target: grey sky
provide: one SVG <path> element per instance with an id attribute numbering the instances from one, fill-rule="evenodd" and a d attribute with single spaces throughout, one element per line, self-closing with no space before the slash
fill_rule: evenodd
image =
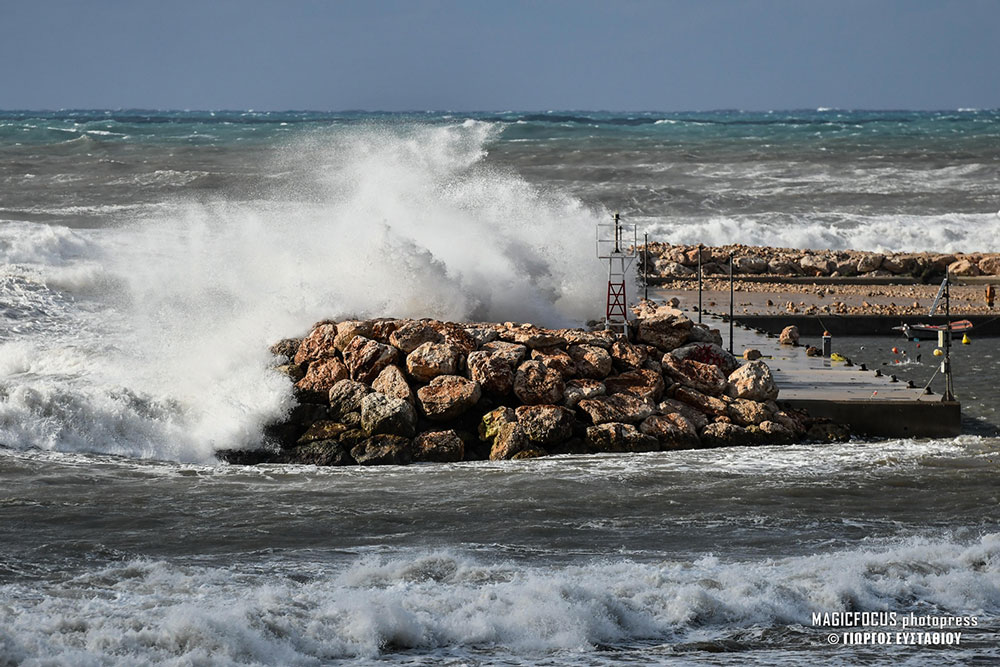
<path id="1" fill-rule="evenodd" d="M 747 0 L 573 1 L 343 0 L 64 0 L 0 1 L 0 108 L 99 108 L 473 110 L 613 109 L 618 110 L 784 109 L 821 107 L 942 109 L 1000 107 L 1000 0 Z"/>

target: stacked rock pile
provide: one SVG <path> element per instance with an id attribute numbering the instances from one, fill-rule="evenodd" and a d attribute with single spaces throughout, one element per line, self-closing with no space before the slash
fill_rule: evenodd
<path id="1" fill-rule="evenodd" d="M 728 275 L 729 254 L 733 253 L 733 269 L 735 274 L 744 275 L 805 276 L 882 277 L 901 276 L 927 280 L 943 277 L 947 270 L 956 276 L 1000 276 L 1000 253 L 884 253 L 849 250 L 807 250 L 743 245 L 739 244 L 715 247 L 701 247 L 694 245 L 673 245 L 662 243 L 650 243 L 645 247 L 649 254 L 648 275 L 666 278 L 683 278 L 695 275 L 700 253 L 703 275 Z M 640 248 L 640 259 L 645 259 L 645 253 Z"/>
<path id="2" fill-rule="evenodd" d="M 768 367 L 760 360 L 741 363 L 721 347 L 720 332 L 694 323 L 673 307 L 648 304 L 642 305 L 632 341 L 607 331 L 551 330 L 529 324 L 457 323 L 432 320 L 380 319 L 317 323 L 304 339 L 286 339 L 272 346 L 280 371 L 293 380 L 299 403 L 285 420 L 266 429 L 273 446 L 256 452 L 221 452 L 222 458 L 237 463 L 290 462 L 332 465 L 526 458 L 562 453 L 632 452 L 735 445 L 791 443 L 805 436 L 809 422 L 805 416 L 781 409 L 775 401 L 779 392 Z"/>

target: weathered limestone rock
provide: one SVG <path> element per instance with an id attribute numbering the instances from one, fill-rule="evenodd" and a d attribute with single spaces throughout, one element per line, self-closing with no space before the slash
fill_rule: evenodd
<path id="1" fill-rule="evenodd" d="M 913 257 L 909 255 L 889 255 L 884 258 L 880 268 L 897 275 L 901 275 L 911 273 L 915 265 L 915 261 Z"/>
<path id="2" fill-rule="evenodd" d="M 313 423 L 309 427 L 297 440 L 297 445 L 304 445 L 315 441 L 336 439 L 349 428 L 343 424 L 329 420 L 321 420 Z"/>
<path id="3" fill-rule="evenodd" d="M 784 328 L 779 335 L 779 344 L 797 346 L 799 343 L 799 332 L 797 327 L 793 325 Z"/>
<path id="4" fill-rule="evenodd" d="M 373 331 L 373 327 L 370 321 L 347 320 L 336 325 L 336 335 L 334 341 L 334 345 L 338 351 L 343 352 L 354 337 L 359 335 L 367 338 L 371 338 Z"/>
<path id="5" fill-rule="evenodd" d="M 728 394 L 734 398 L 748 399 L 752 401 L 761 401 L 776 400 L 779 391 L 769 367 L 761 360 L 748 362 L 729 376 L 729 385 Z"/>
<path id="6" fill-rule="evenodd" d="M 305 370 L 302 365 L 291 363 L 286 364 L 281 364 L 274 367 L 275 371 L 289 378 L 293 383 L 297 383 L 305 377 Z"/>
<path id="7" fill-rule="evenodd" d="M 350 373 L 351 379 L 370 385 L 378 376 L 385 367 L 394 363 L 398 354 L 395 348 L 365 337 L 359 334 L 355 334 L 346 345 L 343 352 L 345 363 Z"/>
<path id="8" fill-rule="evenodd" d="M 467 360 L 469 378 L 479 383 L 485 393 L 503 396 L 510 393 L 513 387 L 514 374 L 510 365 L 503 357 L 498 354 L 487 351 L 477 351 L 469 354 Z"/>
<path id="9" fill-rule="evenodd" d="M 658 451 L 660 442 L 654 437 L 641 433 L 633 424 L 617 423 L 604 423 L 586 428 L 586 443 L 589 450 L 596 453 L 617 452 L 641 452 Z"/>
<path id="10" fill-rule="evenodd" d="M 670 353 L 677 359 L 688 359 L 717 366 L 726 376 L 739 367 L 739 363 L 734 356 L 717 344 L 711 343 L 692 343 L 675 349 Z"/>
<path id="11" fill-rule="evenodd" d="M 573 412 L 565 408 L 551 405 L 535 405 L 533 406 L 519 406 L 515 411 L 518 423 L 526 435 L 533 443 L 546 444 L 555 444 L 572 436 Z"/>
<path id="12" fill-rule="evenodd" d="M 644 346 L 632 344 L 624 340 L 617 340 L 610 346 L 610 355 L 612 358 L 613 364 L 620 372 L 623 371 L 635 370 L 643 367 L 648 358 L 647 350 Z"/>
<path id="13" fill-rule="evenodd" d="M 768 444 L 774 444 L 778 445 L 789 444 L 793 442 L 795 438 L 795 434 L 789 429 L 777 422 L 766 420 L 759 424 L 759 429 L 766 440 Z"/>
<path id="14" fill-rule="evenodd" d="M 293 338 L 285 338 L 272 344 L 269 348 L 270 353 L 277 357 L 284 358 L 289 363 L 294 363 L 294 359 L 303 339 Z"/>
<path id="15" fill-rule="evenodd" d="M 575 379 L 567 382 L 565 388 L 563 405 L 569 408 L 574 408 L 582 399 L 605 395 L 607 389 L 602 381 L 590 379 Z"/>
<path id="16" fill-rule="evenodd" d="M 335 356 L 337 351 L 334 342 L 337 332 L 337 326 L 332 324 L 320 324 L 311 331 L 300 343 L 292 359 L 297 364 L 302 364 L 328 357 Z"/>
<path id="17" fill-rule="evenodd" d="M 359 465 L 406 465 L 412 461 L 413 449 L 412 441 L 405 437 L 394 435 L 378 434 L 365 439 L 351 449 L 351 455 Z"/>
<path id="18" fill-rule="evenodd" d="M 717 398 L 709 396 L 690 388 L 683 386 L 676 386 L 673 390 L 673 398 L 686 404 L 707 415 L 715 415 L 722 416 L 727 414 L 727 406 L 725 402 Z"/>
<path id="19" fill-rule="evenodd" d="M 367 386 L 359 382 L 345 379 L 338 382 L 331 388 L 328 397 L 330 407 L 329 411 L 331 419 L 339 421 L 346 414 L 360 411 L 362 399 L 371 391 Z"/>
<path id="20" fill-rule="evenodd" d="M 532 349 L 566 346 L 566 340 L 552 331 L 526 324 L 519 326 L 508 328 L 500 332 L 500 339 L 524 345 Z"/>
<path id="21" fill-rule="evenodd" d="M 596 346 L 583 344 L 569 345 L 567 350 L 568 354 L 574 361 L 576 374 L 583 378 L 602 379 L 611 373 L 612 366 L 612 357 L 606 349 Z"/>
<path id="22" fill-rule="evenodd" d="M 695 426 L 688 420 L 677 413 L 665 415 L 652 415 L 642 422 L 639 429 L 642 433 L 656 438 L 659 442 L 662 449 L 680 449 L 697 447 L 700 443 Z"/>
<path id="23" fill-rule="evenodd" d="M 617 334 L 611 331 L 604 330 L 588 331 L 577 329 L 561 329 L 556 331 L 559 336 L 566 340 L 568 345 L 588 345 L 600 347 L 606 350 L 618 339 Z"/>
<path id="24" fill-rule="evenodd" d="M 413 462 L 439 462 L 444 463 L 461 461 L 464 457 L 464 444 L 454 430 L 424 432 L 415 438 L 413 444 Z"/>
<path id="25" fill-rule="evenodd" d="M 995 254 L 983 257 L 978 263 L 978 268 L 983 275 L 1000 275 L 1000 255 Z"/>
<path id="26" fill-rule="evenodd" d="M 336 357 L 326 357 L 310 363 L 302 379 L 297 382 L 296 386 L 300 391 L 314 394 L 318 396 L 318 402 L 325 400 L 329 391 L 337 382 L 348 378 L 349 374 L 347 367 Z"/>
<path id="27" fill-rule="evenodd" d="M 652 400 L 638 397 L 628 393 L 620 393 L 615 395 L 600 396 L 579 401 L 578 408 L 587 414 L 595 425 L 613 422 L 639 423 L 654 413 L 656 408 Z"/>
<path id="28" fill-rule="evenodd" d="M 488 442 L 493 441 L 499 431 L 500 427 L 505 424 L 517 423 L 517 418 L 516 413 L 513 408 L 502 406 L 484 415 L 478 427 L 478 434 L 481 441 Z"/>
<path id="29" fill-rule="evenodd" d="M 417 391 L 418 400 L 427 418 L 436 421 L 444 421 L 456 418 L 477 403 L 481 396 L 481 389 L 479 383 L 454 375 L 441 375 L 433 379 L 429 385 L 421 388 Z"/>
<path id="30" fill-rule="evenodd" d="M 667 276 L 674 276 L 679 277 L 692 275 L 696 273 L 695 269 L 688 267 L 676 262 L 670 261 L 666 261 L 662 259 L 656 259 L 652 264 L 653 271 L 658 275 Z"/>
<path id="31" fill-rule="evenodd" d="M 826 257 L 810 255 L 805 255 L 800 259 L 799 263 L 804 272 L 808 275 L 820 276 L 821 275 L 829 275 L 835 268 L 835 263 Z"/>
<path id="32" fill-rule="evenodd" d="M 727 414 L 734 423 L 741 426 L 758 425 L 768 420 L 771 414 L 765 407 L 763 403 L 744 399 L 736 399 L 727 405 Z"/>
<path id="33" fill-rule="evenodd" d="M 710 329 L 707 325 L 694 323 L 690 331 L 689 343 L 711 343 L 721 348 L 723 342 L 721 332 L 717 329 Z"/>
<path id="34" fill-rule="evenodd" d="M 763 356 L 760 350 L 755 348 L 746 348 L 743 353 L 743 358 L 746 360 L 751 361 L 759 359 Z"/>
<path id="35" fill-rule="evenodd" d="M 565 385 L 562 375 L 558 372 L 547 367 L 543 362 L 536 360 L 529 360 L 519 366 L 514 379 L 514 393 L 522 403 L 530 405 L 545 404 L 557 404 L 562 401 L 565 389 Z"/>
<path id="36" fill-rule="evenodd" d="M 528 348 L 520 344 L 499 340 L 484 344 L 481 351 L 487 351 L 502 359 L 512 367 L 512 369 L 516 369 L 525 359 L 527 354 Z"/>
<path id="37" fill-rule="evenodd" d="M 425 343 L 441 343 L 445 342 L 444 336 L 436 330 L 423 322 L 417 321 L 407 321 L 390 334 L 389 343 L 407 355 Z"/>
<path id="38" fill-rule="evenodd" d="M 604 378 L 607 395 L 624 393 L 631 394 L 640 398 L 647 398 L 657 402 L 662 396 L 665 387 L 662 375 L 657 372 L 646 369 L 639 369 Z"/>
<path id="39" fill-rule="evenodd" d="M 468 334 L 475 343 L 477 349 L 483 345 L 497 340 L 499 335 L 495 329 L 488 327 L 467 327 L 463 330 Z"/>
<path id="40" fill-rule="evenodd" d="M 952 263 L 948 268 L 951 274 L 955 276 L 977 276 L 981 274 L 981 272 L 978 266 L 968 260 L 963 259 Z"/>
<path id="41" fill-rule="evenodd" d="M 878 253 L 869 253 L 861 255 L 857 262 L 857 271 L 860 273 L 866 273 L 878 270 L 881 268 L 885 255 Z"/>
<path id="42" fill-rule="evenodd" d="M 575 363 L 572 357 L 566 352 L 558 348 L 539 348 L 531 350 L 531 358 L 542 362 L 547 367 L 558 372 L 565 379 L 575 377 L 577 372 Z"/>
<path id="43" fill-rule="evenodd" d="M 350 449 L 346 444 L 335 439 L 322 439 L 308 442 L 285 453 L 285 462 L 306 465 L 329 466 L 352 465 L 356 463 L 350 453 Z"/>
<path id="44" fill-rule="evenodd" d="M 420 345 L 407 355 L 406 360 L 407 370 L 410 376 L 422 382 L 428 382 L 439 376 L 446 375 L 453 375 L 459 370 L 460 356 L 460 350 L 449 343 L 440 343 L 426 342 Z"/>
<path id="45" fill-rule="evenodd" d="M 710 421 L 706 415 L 693 407 L 680 401 L 673 399 L 666 399 L 658 405 L 658 413 L 663 415 L 678 414 L 683 417 L 695 427 L 696 431 L 699 431 L 707 425 Z"/>
<path id="46" fill-rule="evenodd" d="M 513 458 L 517 453 L 529 449 L 530 441 L 521 426 L 515 422 L 508 422 L 499 424 L 490 453 L 490 460 L 501 460 Z"/>
<path id="47" fill-rule="evenodd" d="M 432 320 L 427 323 L 445 337 L 445 343 L 450 344 L 458 350 L 460 355 L 464 356 L 477 349 L 478 344 L 475 338 L 468 333 L 462 325 L 449 322 L 441 322 L 436 320 Z"/>
<path id="48" fill-rule="evenodd" d="M 404 400 L 410 403 L 411 405 L 415 403 L 415 396 L 405 377 L 404 373 L 395 365 L 389 365 L 382 370 L 372 384 L 372 389 L 383 394 Z"/>
<path id="49" fill-rule="evenodd" d="M 664 375 L 676 382 L 711 396 L 719 396 L 724 392 L 728 384 L 728 380 L 719 367 L 715 365 L 696 361 L 690 358 L 684 359 L 677 359 L 672 353 L 668 353 L 663 356 L 661 364 Z"/>
<path id="50" fill-rule="evenodd" d="M 397 435 L 407 437 L 413 437 L 416 432 L 416 413 L 412 405 L 404 399 L 389 396 L 376 392 L 365 395 L 361 402 L 361 428 L 368 435 L 381 434 Z"/>
<path id="51" fill-rule="evenodd" d="M 391 335 L 400 327 L 412 320 L 400 320 L 392 318 L 378 318 L 370 320 L 371 332 L 369 337 L 383 344 L 390 344 Z"/>
<path id="52" fill-rule="evenodd" d="M 646 318 L 638 320 L 637 340 L 648 343 L 665 352 L 670 351 L 680 346 L 688 340 L 693 323 L 684 316 L 663 316 Z"/>
<path id="53" fill-rule="evenodd" d="M 711 447 L 747 446 L 757 444 L 753 433 L 748 432 L 746 428 L 728 423 L 710 423 L 701 431 L 701 440 L 704 446 Z"/>
<path id="54" fill-rule="evenodd" d="M 734 258 L 734 271 L 738 273 L 760 274 L 765 273 L 768 269 L 768 261 L 756 255 L 748 255 Z"/>

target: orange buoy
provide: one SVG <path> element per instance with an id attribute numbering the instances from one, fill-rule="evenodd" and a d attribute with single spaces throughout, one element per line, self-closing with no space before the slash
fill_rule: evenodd
<path id="1" fill-rule="evenodd" d="M 897 354 L 899 353 L 899 349 L 896 347 L 894 347 L 891 349 L 892 353 Z"/>

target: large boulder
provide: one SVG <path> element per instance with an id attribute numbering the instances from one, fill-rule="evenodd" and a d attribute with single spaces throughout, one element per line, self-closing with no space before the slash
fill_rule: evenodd
<path id="1" fill-rule="evenodd" d="M 721 395 L 726 389 L 728 381 L 726 376 L 719 367 L 713 364 L 699 362 L 690 358 L 678 359 L 672 353 L 668 353 L 663 356 L 661 364 L 663 373 L 674 381 L 708 395 L 715 396 Z"/>
<path id="2" fill-rule="evenodd" d="M 529 324 L 507 327 L 499 332 L 500 338 L 506 341 L 521 344 L 533 349 L 561 346 L 565 346 L 566 340 L 554 331 L 537 327 Z"/>
<path id="3" fill-rule="evenodd" d="M 444 463 L 461 461 L 464 457 L 464 444 L 454 430 L 424 432 L 413 440 L 413 462 L 439 462 Z"/>
<path id="4" fill-rule="evenodd" d="M 1000 275 L 1000 254 L 994 254 L 983 257 L 978 263 L 978 268 L 982 274 L 989 275 Z"/>
<path id="5" fill-rule="evenodd" d="M 606 349 L 594 345 L 577 344 L 568 346 L 567 353 L 573 360 L 575 364 L 576 375 L 584 378 L 601 379 L 609 375 L 612 369 L 612 357 Z"/>
<path id="6" fill-rule="evenodd" d="M 562 407 L 550 405 L 534 405 L 532 406 L 519 406 L 516 410 L 517 421 L 528 438 L 532 442 L 542 444 L 556 444 L 571 437 L 574 416 L 572 411 Z"/>
<path id="7" fill-rule="evenodd" d="M 759 444 L 755 434 L 740 426 L 729 423 L 710 423 L 701 431 L 701 439 L 703 446 L 708 447 L 747 446 Z"/>
<path id="8" fill-rule="evenodd" d="M 351 449 L 351 455 L 359 465 L 406 465 L 412 461 L 413 449 L 412 441 L 408 438 L 396 435 L 378 434 L 365 439 Z"/>
<path id="9" fill-rule="evenodd" d="M 407 372 L 414 378 L 422 382 L 428 382 L 439 376 L 446 375 L 453 375 L 459 370 L 460 360 L 460 350 L 449 343 L 440 343 L 426 342 L 420 345 L 407 355 L 406 360 Z"/>
<path id="10" fill-rule="evenodd" d="M 348 369 L 337 357 L 326 357 L 321 359 L 313 361 L 309 364 L 304 376 L 295 385 L 299 391 L 309 395 L 307 402 L 324 402 L 330 390 L 336 383 L 349 377 Z M 301 399 L 306 400 L 304 395 Z"/>
<path id="11" fill-rule="evenodd" d="M 376 392 L 365 395 L 361 402 L 361 428 L 368 435 L 381 434 L 397 435 L 407 437 L 413 437 L 416 432 L 416 413 L 412 405 L 404 399 L 389 396 Z"/>
<path id="12" fill-rule="evenodd" d="M 727 415 L 727 406 L 725 402 L 717 398 L 709 396 L 688 387 L 682 386 L 676 386 L 673 391 L 673 398 L 692 407 L 703 414 L 710 415 L 723 416 Z"/>
<path id="13" fill-rule="evenodd" d="M 519 366 L 514 379 L 514 393 L 521 402 L 528 405 L 543 404 L 559 404 L 563 399 L 565 388 L 563 377 L 559 372 L 548 367 L 540 360 L 529 360 Z"/>
<path id="14" fill-rule="evenodd" d="M 470 353 L 467 358 L 467 368 L 470 379 L 479 383 L 485 393 L 502 396 L 510 393 L 513 387 L 514 374 L 510 364 L 499 354 L 481 350 Z"/>
<path id="15" fill-rule="evenodd" d="M 799 264 L 804 272 L 808 275 L 817 276 L 828 275 L 834 271 L 836 267 L 836 263 L 829 258 L 824 256 L 804 255 L 800 260 Z"/>
<path id="16" fill-rule="evenodd" d="M 297 364 L 302 364 L 328 357 L 335 356 L 337 352 L 334 342 L 337 334 L 337 325 L 329 323 L 324 323 L 317 326 L 302 340 L 294 354 L 293 361 Z"/>
<path id="17" fill-rule="evenodd" d="M 662 396 L 665 388 L 662 374 L 648 369 L 638 369 L 605 378 L 604 383 L 608 395 L 624 393 L 631 394 L 640 398 L 647 398 L 657 402 Z"/>
<path id="18" fill-rule="evenodd" d="M 350 453 L 350 448 L 347 444 L 336 439 L 325 439 L 311 441 L 295 448 L 284 452 L 280 462 L 306 465 L 331 466 L 354 465 L 355 461 Z"/>
<path id="19" fill-rule="evenodd" d="M 860 273 L 867 273 L 878 270 L 881 268 L 885 256 L 880 253 L 865 253 L 857 260 L 857 271 Z"/>
<path id="20" fill-rule="evenodd" d="M 427 418 L 434 421 L 445 421 L 453 419 L 464 413 L 478 402 L 481 396 L 481 389 L 478 383 L 459 376 L 451 375 L 441 375 L 433 379 L 430 384 L 421 388 L 417 391 L 418 400 L 423 411 Z"/>
<path id="21" fill-rule="evenodd" d="M 690 332 L 689 343 L 708 343 L 713 344 L 721 348 L 723 341 L 721 333 L 718 329 L 711 329 L 708 325 L 704 324 L 695 323 L 692 327 Z"/>
<path id="22" fill-rule="evenodd" d="M 961 259 L 949 265 L 948 270 L 953 276 L 977 276 L 981 274 L 979 267 L 974 263 L 966 259 Z"/>
<path id="23" fill-rule="evenodd" d="M 796 436 L 792 431 L 780 423 L 773 421 L 765 420 L 758 425 L 763 438 L 767 444 L 781 445 L 793 443 Z"/>
<path id="24" fill-rule="evenodd" d="M 560 373 L 564 379 L 575 377 L 577 372 L 575 363 L 572 357 L 565 351 L 558 348 L 538 348 L 531 351 L 531 359 L 540 361 L 547 367 Z"/>
<path id="25" fill-rule="evenodd" d="M 435 329 L 424 322 L 410 320 L 406 322 L 394 330 L 389 338 L 389 342 L 404 353 L 409 354 L 425 343 L 445 343 L 445 337 Z"/>
<path id="26" fill-rule="evenodd" d="M 771 417 L 771 413 L 766 409 L 765 404 L 755 401 L 737 398 L 727 405 L 727 414 L 735 424 L 743 426 L 758 425 L 766 421 Z"/>
<path id="27" fill-rule="evenodd" d="M 748 362 L 728 376 L 729 386 L 727 392 L 729 396 L 754 401 L 761 401 L 776 400 L 779 391 L 769 367 L 762 360 Z"/>
<path id="28" fill-rule="evenodd" d="M 797 326 L 791 325 L 784 328 L 779 335 L 779 343 L 783 345 L 788 345 L 797 346 L 799 343 L 800 335 Z"/>
<path id="29" fill-rule="evenodd" d="M 717 366 L 726 376 L 734 370 L 739 367 L 739 361 L 727 350 L 715 343 L 698 342 L 685 345 L 672 351 L 673 357 L 677 359 L 688 359 Z"/>
<path id="30" fill-rule="evenodd" d="M 347 414 L 360 411 L 362 399 L 372 390 L 362 383 L 347 379 L 338 382 L 332 387 L 328 395 L 330 417 L 334 420 L 339 420 Z"/>
<path id="31" fill-rule="evenodd" d="M 601 424 L 613 422 L 632 423 L 640 423 L 656 411 L 656 407 L 652 400 L 638 397 L 628 393 L 621 393 L 613 395 L 601 396 L 581 400 L 578 404 L 578 408 L 588 415 L 594 424 Z"/>
<path id="32" fill-rule="evenodd" d="M 658 451 L 660 442 L 654 437 L 640 432 L 633 424 L 617 423 L 606 423 L 587 427 L 585 439 L 588 449 L 592 452 L 598 453 L 617 452 L 641 452 Z"/>
<path id="33" fill-rule="evenodd" d="M 499 423 L 490 452 L 489 460 L 498 460 L 511 459 L 520 452 L 530 449 L 530 441 L 520 424 L 513 422 Z"/>
<path id="34" fill-rule="evenodd" d="M 680 346 L 688 340 L 693 323 L 687 318 L 683 316 L 668 315 L 645 318 L 638 320 L 637 337 L 639 341 L 653 345 L 664 352 L 672 350 Z"/>
<path id="35" fill-rule="evenodd" d="M 610 356 L 612 357 L 613 365 L 621 372 L 642 368 L 648 359 L 648 354 L 645 346 L 633 344 L 623 339 L 618 339 L 610 346 Z"/>
<path id="36" fill-rule="evenodd" d="M 681 449 L 697 447 L 700 443 L 697 430 L 694 424 L 678 413 L 663 415 L 651 415 L 640 424 L 639 431 L 645 434 L 657 438 L 663 449 Z"/>
<path id="37" fill-rule="evenodd" d="M 348 430 L 348 427 L 341 423 L 330 420 L 319 420 L 310 425 L 306 431 L 299 437 L 296 443 L 299 446 L 322 440 L 338 440 L 339 436 Z"/>
<path id="38" fill-rule="evenodd" d="M 889 255 L 884 258 L 880 268 L 897 275 L 909 274 L 913 271 L 916 264 L 915 258 L 911 255 Z"/>
<path id="39" fill-rule="evenodd" d="M 699 431 L 707 425 L 710 421 L 705 414 L 693 407 L 683 402 L 673 399 L 666 399 L 658 405 L 658 413 L 663 415 L 678 414 L 694 425 L 695 429 Z"/>
<path id="40" fill-rule="evenodd" d="M 516 423 L 517 417 L 514 408 L 503 406 L 495 409 L 483 416 L 478 427 L 478 434 L 481 441 L 488 442 L 492 442 L 498 433 L 501 426 L 505 424 Z"/>
<path id="41" fill-rule="evenodd" d="M 497 340 L 482 345 L 481 350 L 489 352 L 497 356 L 502 359 L 514 369 L 518 367 L 525 359 L 529 349 L 524 345 L 501 340 Z"/>
<path id="42" fill-rule="evenodd" d="M 365 337 L 357 333 L 346 345 L 343 352 L 345 363 L 350 373 L 351 379 L 370 385 L 378 376 L 384 368 L 394 363 L 398 354 L 395 348 Z"/>
<path id="43" fill-rule="evenodd" d="M 336 325 L 336 335 L 334 341 L 334 345 L 338 351 L 343 352 L 355 336 L 362 336 L 368 338 L 372 337 L 374 330 L 373 324 L 369 321 L 347 320 Z"/>
<path id="44" fill-rule="evenodd" d="M 404 373 L 395 365 L 389 365 L 382 370 L 372 384 L 372 389 L 383 394 L 405 400 L 411 404 L 415 403 L 415 396 L 405 377 Z"/>
<path id="45" fill-rule="evenodd" d="M 582 399 L 604 395 L 607 393 L 604 383 L 598 380 L 578 378 L 568 381 L 565 386 L 564 398 L 563 405 L 570 408 L 574 408 Z"/>

